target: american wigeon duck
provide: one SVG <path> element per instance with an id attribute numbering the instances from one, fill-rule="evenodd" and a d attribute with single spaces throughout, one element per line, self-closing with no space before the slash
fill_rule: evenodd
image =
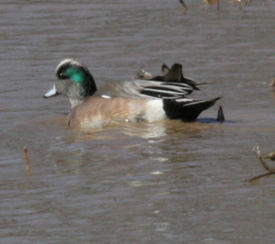
<path id="1" fill-rule="evenodd" d="M 69 116 L 68 125 L 73 127 L 90 128 L 101 127 L 111 123 L 123 121 L 130 122 L 148 121 L 149 122 L 159 121 L 166 118 L 173 119 L 180 119 L 184 121 L 194 121 L 202 111 L 214 105 L 220 97 L 209 100 L 194 100 L 185 97 L 193 91 L 193 87 L 183 83 L 167 82 L 163 82 L 147 80 L 132 80 L 113 85 L 108 85 L 98 90 L 92 75 L 88 69 L 78 61 L 71 59 L 66 59 L 57 66 L 56 71 L 57 79 L 53 88 L 43 96 L 46 98 L 59 94 L 63 94 L 69 97 L 72 109 Z"/>

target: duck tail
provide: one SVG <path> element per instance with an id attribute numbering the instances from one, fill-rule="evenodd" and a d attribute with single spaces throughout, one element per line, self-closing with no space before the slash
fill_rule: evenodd
<path id="1" fill-rule="evenodd" d="M 191 121 L 195 121 L 202 111 L 203 111 L 211 107 L 215 104 L 217 100 L 221 99 L 221 97 L 219 97 L 209 100 L 194 100 L 186 98 L 180 99 L 167 99 L 163 100 L 163 108 L 168 118 L 173 119 L 181 119 L 181 120 L 190 122 Z"/>

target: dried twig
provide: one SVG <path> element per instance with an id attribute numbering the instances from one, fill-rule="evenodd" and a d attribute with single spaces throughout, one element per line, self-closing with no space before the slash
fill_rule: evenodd
<path id="1" fill-rule="evenodd" d="M 24 153 L 25 157 L 26 167 L 27 175 L 30 175 L 30 170 L 31 168 L 28 155 L 28 150 L 26 146 L 24 148 Z"/>
<path id="2" fill-rule="evenodd" d="M 186 4 L 185 4 L 183 0 L 179 0 L 180 3 L 182 4 L 184 8 L 183 15 L 185 15 L 188 9 Z"/>
<path id="3" fill-rule="evenodd" d="M 274 174 L 275 174 L 275 169 L 269 167 L 266 163 L 264 159 L 270 159 L 274 161 L 275 159 L 275 153 L 271 153 L 267 155 L 267 156 L 263 158 L 260 151 L 259 146 L 255 147 L 256 153 L 261 164 L 267 172 L 267 173 L 256 176 L 251 178 L 245 181 L 251 182 L 260 178 Z"/>
<path id="4" fill-rule="evenodd" d="M 269 176 L 270 175 L 275 174 L 275 172 L 270 172 L 262 174 L 261 174 L 251 178 L 247 180 L 244 181 L 252 182 L 263 177 Z"/>
<path id="5" fill-rule="evenodd" d="M 262 156 L 258 145 L 255 149 L 260 162 L 264 168 L 268 171 L 269 171 L 273 170 L 271 169 L 270 168 L 265 162 Z"/>
<path id="6" fill-rule="evenodd" d="M 270 153 L 267 155 L 266 156 L 264 159 L 269 159 L 273 161 L 275 161 L 275 151 L 274 153 Z"/>

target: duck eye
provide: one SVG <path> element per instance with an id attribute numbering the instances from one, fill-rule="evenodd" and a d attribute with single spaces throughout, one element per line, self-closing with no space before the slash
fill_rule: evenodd
<path id="1" fill-rule="evenodd" d="M 58 78 L 61 79 L 68 79 L 69 78 L 68 75 L 67 75 L 62 71 L 58 73 Z"/>
<path id="2" fill-rule="evenodd" d="M 60 75 L 62 78 L 70 78 L 70 75 L 72 74 L 68 74 L 65 72 L 61 72 Z"/>
<path id="3" fill-rule="evenodd" d="M 71 73 L 70 68 L 64 67 L 60 69 L 59 70 L 57 73 L 57 75 L 59 79 L 64 79 L 62 80 L 66 79 L 70 79 L 70 77 Z"/>

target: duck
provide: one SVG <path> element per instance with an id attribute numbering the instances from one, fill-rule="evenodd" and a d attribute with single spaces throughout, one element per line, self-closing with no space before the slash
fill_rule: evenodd
<path id="1" fill-rule="evenodd" d="M 102 127 L 115 123 L 126 122 L 137 123 L 143 121 L 150 123 L 167 119 L 178 119 L 187 122 L 195 121 L 201 112 L 213 106 L 221 97 L 217 97 L 209 100 L 194 100 L 186 96 L 193 92 L 194 87 L 184 83 L 160 81 L 148 80 L 127 80 L 119 83 L 108 85 L 98 88 L 92 75 L 86 66 L 74 59 L 68 58 L 59 63 L 55 72 L 57 78 L 52 89 L 44 94 L 44 98 L 48 98 L 62 94 L 68 97 L 71 105 L 71 110 L 68 117 L 68 127 L 88 129 Z"/>

